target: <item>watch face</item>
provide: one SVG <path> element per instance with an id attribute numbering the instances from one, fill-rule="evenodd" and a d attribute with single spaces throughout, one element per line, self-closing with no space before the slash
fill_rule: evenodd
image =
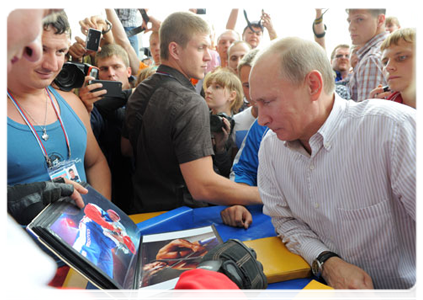
<path id="1" fill-rule="evenodd" d="M 320 275 L 320 262 L 316 260 L 314 260 L 311 267 L 312 272 L 314 276 L 319 277 L 320 277 L 321 273 Z"/>

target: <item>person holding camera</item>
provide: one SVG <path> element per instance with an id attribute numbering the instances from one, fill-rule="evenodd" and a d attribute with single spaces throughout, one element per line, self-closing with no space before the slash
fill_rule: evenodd
<path id="1" fill-rule="evenodd" d="M 233 116 L 243 104 L 243 97 L 242 86 L 239 78 L 228 69 L 218 69 L 213 72 L 207 74 L 204 80 L 203 86 L 205 93 L 205 99 L 210 111 L 210 124 L 212 136 L 212 141 L 215 154 L 213 157 L 213 161 L 216 172 L 229 179 L 229 174 L 231 169 L 233 158 L 233 148 L 235 144 L 234 129 L 235 122 Z"/>
<path id="2" fill-rule="evenodd" d="M 59 13 L 56 20 L 44 22 L 42 36 L 43 53 L 41 60 L 34 62 L 26 60 L 20 60 L 15 63 L 8 74 L 7 91 L 8 100 L 7 105 L 8 127 L 8 185 L 47 181 L 61 176 L 66 169 L 73 168 L 77 170 L 81 180 L 89 183 L 109 200 L 111 195 L 110 182 L 111 175 L 106 160 L 99 147 L 92 132 L 87 112 L 80 99 L 74 94 L 55 90 L 51 85 L 54 79 L 61 70 L 69 47 L 70 27 L 65 13 Z"/>
<path id="3" fill-rule="evenodd" d="M 125 140 L 130 147 L 124 151 L 134 154 L 135 161 L 133 213 L 169 210 L 185 205 L 192 207 L 205 206 L 209 203 L 221 205 L 242 204 L 247 205 L 261 203 L 257 187 L 247 187 L 239 185 L 214 172 L 212 157 L 214 153 L 211 139 L 209 110 L 205 101 L 195 90 L 189 78 L 203 79 L 207 63 L 211 60 L 208 48 L 210 41 L 210 30 L 208 24 L 200 17 L 190 12 L 177 12 L 168 16 L 162 24 L 159 32 L 161 44 L 160 50 L 161 64 L 151 78 L 141 82 L 127 102 L 124 132 Z"/>

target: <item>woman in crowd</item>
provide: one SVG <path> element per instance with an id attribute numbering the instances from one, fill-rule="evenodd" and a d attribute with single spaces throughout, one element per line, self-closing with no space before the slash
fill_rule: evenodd
<path id="1" fill-rule="evenodd" d="M 232 118 L 234 114 L 238 112 L 243 103 L 243 95 L 241 82 L 237 76 L 227 69 L 218 69 L 215 71 L 207 74 L 204 80 L 203 88 L 205 92 L 205 99 L 210 110 L 212 138 L 215 152 L 214 160 L 215 170 L 223 176 L 228 177 L 231 169 L 233 159 L 232 150 L 235 140 L 233 136 L 233 132 L 234 122 Z"/>

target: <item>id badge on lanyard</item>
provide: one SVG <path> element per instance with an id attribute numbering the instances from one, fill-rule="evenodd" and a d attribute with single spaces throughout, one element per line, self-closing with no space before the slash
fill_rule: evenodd
<path id="1" fill-rule="evenodd" d="M 66 162 L 62 162 L 57 166 L 52 167 L 48 169 L 49 177 L 50 175 L 51 180 L 53 180 L 57 178 L 66 178 L 73 181 L 77 182 L 81 182 L 81 181 L 76 165 L 74 161 L 64 161 Z"/>

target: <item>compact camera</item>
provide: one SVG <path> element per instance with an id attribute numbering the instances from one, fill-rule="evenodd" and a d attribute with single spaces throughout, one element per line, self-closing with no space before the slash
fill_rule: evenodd
<path id="1" fill-rule="evenodd" d="M 66 91 L 70 91 L 75 88 L 79 88 L 83 86 L 85 78 L 85 76 L 90 76 L 96 79 L 98 78 L 98 68 L 89 64 L 84 63 L 66 62 L 63 66 L 60 72 L 54 80 L 54 82 L 61 90 Z"/>
<path id="2" fill-rule="evenodd" d="M 102 32 L 98 30 L 91 28 L 88 31 L 86 39 L 86 49 L 89 50 L 97 52 L 99 48 L 100 45 Z"/>
<path id="3" fill-rule="evenodd" d="M 225 118 L 230 122 L 231 126 L 231 133 L 233 129 L 235 124 L 235 120 L 224 113 L 219 113 L 217 114 L 210 114 L 210 124 L 211 132 L 213 133 L 217 133 L 222 132 L 222 128 L 224 127 L 224 123 L 223 118 Z"/>

